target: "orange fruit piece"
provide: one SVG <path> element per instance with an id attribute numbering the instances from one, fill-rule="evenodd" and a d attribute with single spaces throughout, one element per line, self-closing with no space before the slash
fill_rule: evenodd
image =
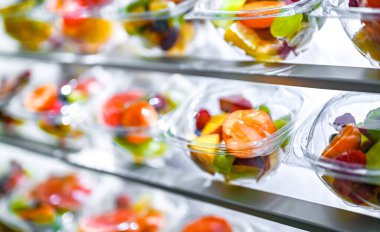
<path id="1" fill-rule="evenodd" d="M 126 108 L 123 114 L 122 125 L 126 127 L 148 127 L 158 121 L 158 116 L 157 112 L 154 107 L 149 104 L 148 102 L 144 101 L 139 101 L 133 103 Z M 126 136 L 126 140 L 131 143 L 139 144 L 147 141 L 151 137 L 148 135 L 146 135 L 145 131 L 140 129 L 132 133 L 128 133 Z"/>
<path id="2" fill-rule="evenodd" d="M 333 139 L 329 145 L 324 151 L 322 154 L 323 157 L 330 158 L 332 159 L 341 154 L 350 150 L 358 150 L 360 146 L 361 142 L 361 135 L 360 131 L 355 125 L 351 124 L 349 124 L 344 127 L 337 136 Z"/>
<path id="3" fill-rule="evenodd" d="M 231 113 L 223 123 L 223 138 L 228 148 L 232 150 L 247 149 L 247 144 L 263 139 L 267 136 L 276 132 L 276 128 L 271 118 L 266 112 L 258 110 L 253 109 L 251 110 L 241 110 Z M 240 158 L 247 158 L 251 156 L 251 152 L 234 152 L 234 155 Z"/>
<path id="4" fill-rule="evenodd" d="M 48 110 L 53 106 L 57 99 L 58 95 L 58 91 L 56 86 L 52 84 L 48 84 L 46 85 L 42 85 L 35 89 L 30 94 L 26 96 L 24 103 L 25 106 L 27 110 L 39 112 Z"/>
<path id="5" fill-rule="evenodd" d="M 205 216 L 189 224 L 184 228 L 182 232 L 231 232 L 233 231 L 231 225 L 224 219 L 219 217 L 213 216 Z"/>
<path id="6" fill-rule="evenodd" d="M 266 11 L 260 12 L 256 12 L 240 14 L 239 17 L 253 17 L 269 15 L 276 14 L 280 12 L 280 9 L 271 9 L 273 8 L 280 7 L 286 4 L 283 3 L 285 2 L 275 1 L 254 1 L 256 2 L 249 3 L 243 6 L 242 10 L 245 11 L 264 10 Z M 242 20 L 241 23 L 248 27 L 258 29 L 262 29 L 269 28 L 271 25 L 274 19 L 274 17 L 270 17 L 266 18 L 260 18 L 254 19 Z"/>

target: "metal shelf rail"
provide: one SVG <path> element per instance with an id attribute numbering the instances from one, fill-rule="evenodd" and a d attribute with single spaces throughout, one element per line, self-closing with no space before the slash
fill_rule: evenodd
<path id="1" fill-rule="evenodd" d="M 110 56 L 104 55 L 79 55 L 64 53 L 45 53 L 11 52 L 0 52 L 0 57 L 13 58 L 23 58 L 43 61 L 46 62 L 55 62 L 64 65 L 98 65 L 109 67 L 126 69 L 185 74 L 190 75 L 223 79 L 228 79 L 248 81 L 252 82 L 304 87 L 350 91 L 367 92 L 380 93 L 380 69 L 368 68 L 337 66 L 305 64 L 277 63 L 259 63 L 251 61 L 226 61 L 197 58 L 177 58 L 173 59 L 165 58 L 143 58 L 129 57 L 114 55 Z"/>

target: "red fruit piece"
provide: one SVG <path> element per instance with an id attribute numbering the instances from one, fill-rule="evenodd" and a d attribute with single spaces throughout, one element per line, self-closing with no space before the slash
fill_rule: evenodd
<path id="1" fill-rule="evenodd" d="M 116 208 L 119 209 L 127 209 L 131 206 L 130 201 L 130 199 L 128 195 L 123 193 L 119 195 L 116 200 Z"/>
<path id="2" fill-rule="evenodd" d="M 125 110 L 123 114 L 122 121 L 123 126 L 128 127 L 148 127 L 158 121 L 158 116 L 157 112 L 153 106 L 151 106 L 148 102 L 144 101 L 138 101 L 140 102 L 135 102 L 130 104 Z"/>
<path id="3" fill-rule="evenodd" d="M 141 99 L 144 95 L 141 91 L 128 91 L 130 92 L 125 92 L 116 94 L 107 100 L 105 104 L 103 105 L 102 112 L 103 119 L 105 124 L 112 127 L 116 127 L 121 125 L 124 111 L 127 103 Z"/>
<path id="4" fill-rule="evenodd" d="M 366 155 L 362 152 L 359 150 L 351 150 L 349 151 L 344 153 L 336 157 L 335 160 L 352 164 L 356 164 L 364 167 L 366 164 Z"/>
<path id="5" fill-rule="evenodd" d="M 203 130 L 203 129 L 210 120 L 211 118 L 211 116 L 208 110 L 204 109 L 200 109 L 196 115 L 195 117 L 196 123 L 196 128 L 199 130 Z"/>
<path id="6" fill-rule="evenodd" d="M 365 6 L 367 7 L 374 8 L 380 8 L 380 1 L 378 0 L 368 0 L 363 2 L 366 2 Z"/>
<path id="7" fill-rule="evenodd" d="M 238 110 L 251 109 L 253 108 L 252 104 L 246 99 L 241 95 L 230 95 L 232 96 L 228 96 L 220 98 L 220 107 L 222 111 L 229 113 L 231 113 Z"/>

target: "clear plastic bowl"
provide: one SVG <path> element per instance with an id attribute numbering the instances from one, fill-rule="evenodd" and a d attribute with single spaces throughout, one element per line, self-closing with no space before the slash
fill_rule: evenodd
<path id="1" fill-rule="evenodd" d="M 192 52 L 200 42 L 199 32 L 202 28 L 199 21 L 191 20 L 185 20 L 184 16 L 194 5 L 195 0 L 172 0 L 168 1 L 158 0 L 151 1 L 133 0 L 124 0 L 120 1 L 115 1 L 114 8 L 118 12 L 109 12 L 105 11 L 105 15 L 115 15 L 118 20 L 122 22 L 122 26 L 129 36 L 127 44 L 127 49 L 132 53 L 136 55 L 151 57 L 160 56 L 185 56 Z"/>
<path id="2" fill-rule="evenodd" d="M 369 6 L 349 6 L 350 0 L 328 0 L 324 2 L 324 10 L 327 15 L 331 15 L 339 17 L 344 30 L 360 53 L 369 60 L 372 65 L 378 68 L 380 67 L 380 6 L 377 5 L 378 8 L 372 8 Z M 372 1 L 375 5 L 378 1 Z M 364 3 L 368 1 L 360 1 Z"/>
<path id="3" fill-rule="evenodd" d="M 224 39 L 228 43 L 235 47 L 243 56 L 248 55 L 258 61 L 279 61 L 289 59 L 302 53 L 309 45 L 314 35 L 324 23 L 313 17 L 307 15 L 320 6 L 321 0 L 277 1 L 254 1 L 247 3 L 243 0 L 199 0 L 195 8 L 193 17 L 203 19 L 211 20 L 218 32 Z"/>
<path id="4" fill-rule="evenodd" d="M 46 179 L 38 181 L 36 180 L 31 181 L 26 185 L 21 188 L 10 197 L 8 201 L 8 208 L 3 210 L 2 214 L 5 218 L 14 224 L 27 229 L 26 231 L 41 231 L 45 232 L 62 231 L 72 231 L 78 216 L 85 205 L 93 196 L 96 189 L 96 179 L 82 173 L 61 173 L 49 175 Z"/>
<path id="5" fill-rule="evenodd" d="M 175 75 L 167 80 L 159 76 L 150 76 L 146 73 L 135 73 L 130 83 L 127 83 L 128 78 L 124 77 L 119 81 L 115 76 L 114 83 L 114 87 L 103 93 L 89 108 L 89 113 L 83 119 L 83 127 L 86 132 L 92 136 L 93 143 L 99 146 L 103 146 L 107 149 L 111 148 L 114 152 L 116 156 L 117 165 L 133 164 L 155 166 L 162 166 L 165 162 L 165 158 L 169 155 L 168 146 L 162 137 L 162 127 L 166 122 L 171 113 L 183 103 L 190 93 L 194 85 L 188 79 Z M 145 126 L 130 126 L 134 119 L 126 116 L 125 112 L 133 105 L 135 109 L 144 104 L 143 110 L 139 113 L 143 119 L 136 120 L 142 123 L 146 117 L 142 115 L 148 110 L 155 115 L 156 119 Z M 124 102 L 122 108 L 110 106 L 111 99 L 115 99 L 116 96 Z M 126 100 L 131 97 L 119 97 L 123 95 L 134 95 L 132 100 Z M 129 110 L 128 115 L 134 115 L 135 111 Z M 114 117 L 121 118 L 114 121 Z"/>
<path id="6" fill-rule="evenodd" d="M 310 116 L 304 124 L 302 129 L 294 136 L 293 147 L 285 161 L 287 163 L 305 166 L 313 169 L 328 188 L 346 203 L 353 206 L 359 206 L 368 209 L 380 210 L 380 166 L 377 162 L 379 153 L 376 149 L 377 139 L 377 134 L 380 130 L 379 118 L 374 113 L 371 117 L 375 117 L 366 120 L 367 114 L 380 106 L 380 95 L 375 94 L 353 93 L 339 95 L 329 101 L 320 111 Z M 341 127 L 349 122 L 350 124 L 346 126 L 341 129 Z"/>
<path id="7" fill-rule="evenodd" d="M 170 125 L 165 134 L 167 138 L 173 145 L 183 149 L 187 152 L 195 163 L 203 170 L 213 175 L 218 173 L 224 177 L 225 181 L 246 180 L 250 181 L 259 180 L 276 169 L 279 164 L 279 159 L 287 140 L 292 134 L 296 126 L 296 122 L 303 107 L 303 97 L 289 89 L 263 85 L 256 85 L 244 83 L 237 83 L 231 82 L 222 84 L 214 83 L 209 85 L 200 92 L 180 110 L 172 117 Z M 272 122 L 279 121 L 272 134 L 263 137 L 255 142 L 241 143 L 227 145 L 224 143 L 216 144 L 215 141 L 198 141 L 202 136 L 198 137 L 195 117 L 200 109 L 206 109 L 210 112 L 211 116 L 218 117 L 222 112 L 219 101 L 221 97 L 234 96 L 243 96 L 256 110 L 260 105 L 266 111 L 270 111 L 270 119 L 266 118 Z M 224 141 L 227 128 L 224 123 L 231 114 L 227 114 L 227 119 L 220 120 L 211 118 L 209 122 L 216 125 L 215 133 L 205 133 L 206 124 L 202 132 L 205 136 L 211 134 L 214 136 L 219 134 L 218 141 Z M 246 133 L 242 138 L 248 138 Z M 220 133 L 220 127 L 223 131 L 223 134 Z M 232 133 L 237 130 L 231 129 Z M 247 126 L 253 130 L 257 131 L 249 126 Z"/>
<path id="8" fill-rule="evenodd" d="M 147 222 L 147 218 L 150 218 L 151 227 L 145 231 L 156 231 L 165 232 L 170 231 L 177 226 L 179 222 L 183 220 L 188 208 L 187 202 L 182 198 L 138 185 L 132 183 L 128 183 L 115 179 L 104 179 L 105 185 L 103 186 L 106 190 L 86 206 L 82 212 L 78 225 L 78 231 L 92 232 L 105 231 L 111 231 L 115 232 L 122 231 L 134 231 L 134 226 L 138 227 L 138 223 Z M 127 217 L 132 213 L 139 216 L 137 220 L 132 217 Z M 104 218 L 108 215 L 107 219 Z"/>
<path id="9" fill-rule="evenodd" d="M 9 105 L 6 109 L 7 113 L 14 117 L 24 119 L 36 123 L 40 129 L 50 135 L 58 141 L 58 145 L 65 147 L 67 143 L 76 142 L 83 138 L 83 132 L 78 129 L 77 122 L 78 114 L 80 114 L 86 104 L 91 101 L 100 89 L 105 89 L 107 77 L 101 69 L 97 68 L 93 68 L 88 70 L 75 79 L 59 84 L 61 81 L 49 82 L 32 83 L 21 91 L 11 100 Z M 39 94 L 35 93 L 43 86 L 48 86 L 49 91 L 39 91 Z M 39 106 L 39 109 L 33 109 L 26 107 L 31 105 L 31 101 L 33 101 L 33 107 Z M 54 88 L 54 94 L 50 93 Z M 40 102 L 45 102 L 44 105 Z"/>
<path id="10" fill-rule="evenodd" d="M 114 32 L 114 22 L 103 17 L 100 10 L 111 1 L 93 1 L 94 5 L 82 5 L 79 3 L 85 3 L 84 1 L 80 2 L 74 0 L 72 1 L 67 1 L 62 4 L 56 3 L 60 0 L 48 0 L 45 4 L 45 10 L 53 13 L 57 15 L 56 25 L 59 32 L 59 36 L 55 37 L 53 41 L 56 49 L 70 52 L 86 54 L 97 53 L 106 49 L 112 46 L 112 40 Z"/>
<path id="11" fill-rule="evenodd" d="M 54 16 L 43 11 L 43 10 L 37 0 L 25 0 L 16 2 L 11 0 L 6 0 L 10 4 L 5 4 L 0 10 L 0 15 L 2 18 L 4 31 L 11 37 L 18 42 L 22 50 L 36 51 L 43 50 L 47 50 L 49 47 L 49 43 L 54 33 L 53 20 L 54 22 Z"/>

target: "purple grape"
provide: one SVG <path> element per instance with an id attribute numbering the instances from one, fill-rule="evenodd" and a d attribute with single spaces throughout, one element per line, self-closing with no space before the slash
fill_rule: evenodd
<path id="1" fill-rule="evenodd" d="M 336 118 L 333 124 L 335 129 L 338 131 L 339 131 L 345 126 L 349 124 L 356 124 L 355 118 L 349 113 L 348 113 L 343 114 L 343 115 Z"/>
<path id="2" fill-rule="evenodd" d="M 287 58 L 291 51 L 292 52 L 297 48 L 289 46 L 287 42 L 285 41 L 283 41 L 283 43 L 281 47 L 279 48 L 278 52 L 279 56 L 285 59 L 286 58 Z"/>
<path id="3" fill-rule="evenodd" d="M 233 165 L 237 165 L 246 166 L 256 167 L 260 169 L 263 169 L 265 165 L 264 157 L 259 156 L 257 157 L 245 159 L 240 158 L 236 158 L 233 164 Z"/>
<path id="4" fill-rule="evenodd" d="M 168 108 L 168 103 L 167 99 L 164 96 L 160 94 L 157 94 L 150 98 L 149 103 L 151 105 L 159 112 L 161 112 Z"/>
<path id="5" fill-rule="evenodd" d="M 362 3 L 362 0 L 350 0 L 349 3 L 349 7 L 360 7 Z"/>
<path id="6" fill-rule="evenodd" d="M 166 51 L 172 48 L 175 44 L 179 36 L 179 30 L 177 28 L 173 28 L 165 35 L 164 35 L 162 40 L 160 46 L 164 51 Z"/>

